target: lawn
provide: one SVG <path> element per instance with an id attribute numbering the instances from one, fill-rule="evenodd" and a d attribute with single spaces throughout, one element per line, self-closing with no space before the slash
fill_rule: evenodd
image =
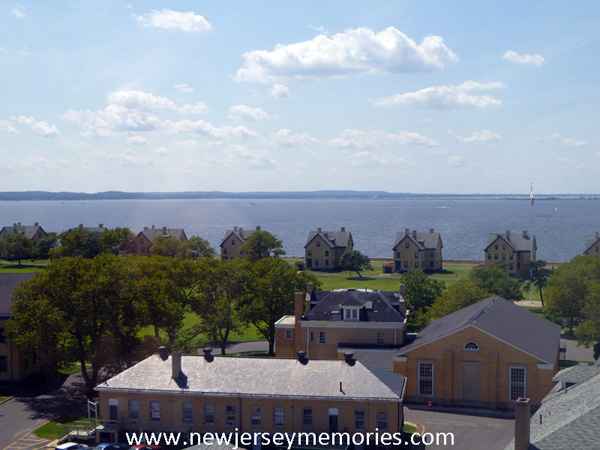
<path id="1" fill-rule="evenodd" d="M 93 423 L 93 420 L 87 418 L 80 414 L 70 414 L 62 416 L 36 429 L 34 432 L 39 438 L 56 439 L 63 436 L 66 431 L 67 425 L 73 425 L 77 422 Z"/>
<path id="2" fill-rule="evenodd" d="M 3 262 L 5 263 L 0 263 L 0 273 L 26 273 L 39 272 L 45 269 L 41 266 L 29 265 L 24 265 L 20 266 L 16 263 L 9 263 Z"/>

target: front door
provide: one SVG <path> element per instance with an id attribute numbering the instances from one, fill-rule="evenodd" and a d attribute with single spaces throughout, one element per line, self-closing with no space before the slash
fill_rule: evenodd
<path id="1" fill-rule="evenodd" d="M 462 373 L 463 376 L 462 381 L 463 400 L 470 402 L 479 402 L 480 400 L 481 387 L 480 378 L 480 364 L 473 362 L 463 362 Z"/>
<path id="2" fill-rule="evenodd" d="M 338 430 L 338 412 L 337 408 L 330 408 L 329 411 L 329 432 L 337 432 Z"/>

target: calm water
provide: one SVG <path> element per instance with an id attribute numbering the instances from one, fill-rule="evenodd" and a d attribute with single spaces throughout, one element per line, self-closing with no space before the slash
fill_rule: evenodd
<path id="1" fill-rule="evenodd" d="M 537 201 L 532 212 L 528 201 L 520 200 L 475 199 L 343 200 L 337 199 L 261 200 L 202 199 L 198 200 L 132 200 L 0 202 L 0 226 L 21 222 L 28 225 L 38 222 L 48 231 L 59 232 L 83 224 L 87 226 L 128 227 L 136 234 L 146 226 L 183 228 L 188 236 L 197 235 L 208 240 L 217 249 L 226 230 L 235 226 L 252 229 L 258 225 L 281 238 L 288 256 L 304 256 L 303 249 L 310 229 L 337 230 L 342 226 L 352 233 L 356 249 L 372 257 L 392 257 L 391 249 L 397 233 L 409 228 L 424 232 L 432 228 L 441 233 L 444 259 L 459 259 L 482 260 L 489 233 L 520 232 L 525 229 L 536 234 L 538 249 L 538 258 L 550 261 L 567 261 L 584 250 L 587 236 L 600 230 L 600 202 L 588 200 Z"/>

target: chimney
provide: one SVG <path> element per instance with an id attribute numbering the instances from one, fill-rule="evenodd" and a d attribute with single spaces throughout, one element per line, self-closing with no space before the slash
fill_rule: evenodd
<path id="1" fill-rule="evenodd" d="M 303 295 L 301 292 L 297 292 L 294 294 L 295 318 L 296 322 L 300 322 L 298 321 L 302 318 L 303 312 Z"/>
<path id="2" fill-rule="evenodd" d="M 306 356 L 306 352 L 304 351 L 298 351 L 297 354 L 297 358 L 299 362 L 303 364 L 307 364 L 308 362 L 308 360 Z"/>
<path id="3" fill-rule="evenodd" d="M 168 227 L 164 226 L 162 228 L 162 232 L 165 236 L 167 233 L 167 228 Z"/>
<path id="4" fill-rule="evenodd" d="M 399 287 L 399 294 L 403 296 L 405 295 L 405 286 L 404 284 L 400 284 Z"/>
<path id="5" fill-rule="evenodd" d="M 203 347 L 204 357 L 207 362 L 211 362 L 214 360 L 214 356 L 212 354 L 212 348 L 210 347 L 205 347 L 204 349 Z"/>
<path id="6" fill-rule="evenodd" d="M 233 231 L 236 232 L 238 231 L 238 227 L 236 226 L 234 226 Z"/>
<path id="7" fill-rule="evenodd" d="M 83 224 L 79 224 L 79 230 L 82 231 L 83 229 Z"/>
<path id="8" fill-rule="evenodd" d="M 17 227 L 17 223 L 13 223 L 13 228 L 16 228 Z"/>
<path id="9" fill-rule="evenodd" d="M 405 235 L 408 235 L 410 232 L 409 228 L 405 228 Z"/>
<path id="10" fill-rule="evenodd" d="M 39 226 L 39 222 L 35 222 L 34 225 L 35 226 Z"/>
<path id="11" fill-rule="evenodd" d="M 412 235 L 416 240 L 417 236 L 417 230 L 413 230 L 412 233 Z"/>
<path id="12" fill-rule="evenodd" d="M 180 378 L 181 372 L 181 362 L 182 356 L 180 352 L 178 351 L 173 351 L 171 356 L 172 358 L 172 378 L 176 380 Z"/>
<path id="13" fill-rule="evenodd" d="M 344 355 L 345 361 L 348 365 L 353 366 L 354 366 L 355 362 L 355 360 L 353 357 L 353 352 L 345 352 Z"/>
<path id="14" fill-rule="evenodd" d="M 148 227 L 146 226 L 144 226 L 143 231 L 148 231 Z"/>
<path id="15" fill-rule="evenodd" d="M 515 403 L 515 443 L 514 450 L 528 450 L 530 445 L 530 424 L 531 402 L 529 398 L 518 398 Z"/>
<path id="16" fill-rule="evenodd" d="M 341 227 L 341 232 L 345 232 L 345 227 Z"/>
<path id="17" fill-rule="evenodd" d="M 244 236 L 243 235 L 243 228 L 241 227 L 240 226 L 239 231 L 240 235 Z"/>
<path id="18" fill-rule="evenodd" d="M 318 233 L 321 233 L 322 231 L 321 227 L 320 229 L 319 227 L 317 230 Z"/>
<path id="19" fill-rule="evenodd" d="M 256 231 L 261 231 L 261 229 L 260 225 L 256 227 Z"/>
<path id="20" fill-rule="evenodd" d="M 152 225 L 152 230 L 155 230 L 155 225 Z"/>
<path id="21" fill-rule="evenodd" d="M 527 237 L 527 230 L 523 230 L 523 234 L 522 232 L 523 237 Z"/>
<path id="22" fill-rule="evenodd" d="M 506 236 L 505 234 L 507 240 L 510 241 L 510 230 L 507 230 L 506 232 Z"/>
<path id="23" fill-rule="evenodd" d="M 600 237 L 599 233 L 600 234 L 597 230 L 595 233 L 595 238 L 598 239 L 600 238 Z"/>
<path id="24" fill-rule="evenodd" d="M 313 283 L 307 283 L 307 293 L 311 293 L 313 290 Z"/>
<path id="25" fill-rule="evenodd" d="M 103 224 L 99 224 L 99 228 L 102 229 L 103 229 Z"/>
<path id="26" fill-rule="evenodd" d="M 160 346 L 158 349 L 158 351 L 160 358 L 164 361 L 168 359 L 168 351 L 166 347 L 164 346 Z"/>
<path id="27" fill-rule="evenodd" d="M 434 229 L 432 228 L 430 228 L 429 231 L 430 233 L 434 233 Z"/>
<path id="28" fill-rule="evenodd" d="M 18 222 L 18 226 L 21 226 L 21 222 Z"/>

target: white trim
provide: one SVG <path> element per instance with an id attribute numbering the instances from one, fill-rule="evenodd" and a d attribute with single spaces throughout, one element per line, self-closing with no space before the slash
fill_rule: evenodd
<path id="1" fill-rule="evenodd" d="M 466 351 L 473 351 L 471 352 L 479 351 L 479 345 L 473 340 L 468 340 L 463 346 L 463 350 Z M 466 346 L 471 343 L 475 345 L 477 347 L 475 348 L 467 348 Z"/>
<path id="2" fill-rule="evenodd" d="M 408 356 L 403 355 L 400 355 L 393 357 L 393 361 L 396 362 L 407 362 L 408 358 Z"/>
<path id="3" fill-rule="evenodd" d="M 315 320 L 306 321 L 302 320 L 300 323 L 302 327 L 327 328 L 342 328 L 361 329 L 359 328 L 368 329 L 396 329 L 400 325 L 401 330 L 404 326 L 404 322 L 372 322 L 350 321 L 313 321 Z M 276 324 L 276 327 L 281 326 Z"/>
<path id="4" fill-rule="evenodd" d="M 538 370 L 553 370 L 554 368 L 554 366 L 546 363 L 544 362 L 538 362 L 537 365 Z"/>
<path id="5" fill-rule="evenodd" d="M 422 360 L 417 362 L 417 372 L 416 376 L 417 380 L 417 397 L 429 397 L 433 398 L 435 391 L 435 360 Z M 420 368 L 421 364 L 430 364 L 432 373 L 431 377 L 432 385 L 431 390 L 431 394 L 421 394 L 421 383 Z"/>
<path id="6" fill-rule="evenodd" d="M 528 375 L 527 370 L 527 366 L 522 364 L 510 364 L 509 362 L 508 367 L 508 395 L 507 395 L 509 403 L 514 403 L 517 399 L 511 399 L 511 392 L 512 378 L 511 373 L 513 368 L 516 369 L 524 369 L 524 382 L 523 380 L 524 388 L 523 397 L 527 397 L 527 377 Z"/>

